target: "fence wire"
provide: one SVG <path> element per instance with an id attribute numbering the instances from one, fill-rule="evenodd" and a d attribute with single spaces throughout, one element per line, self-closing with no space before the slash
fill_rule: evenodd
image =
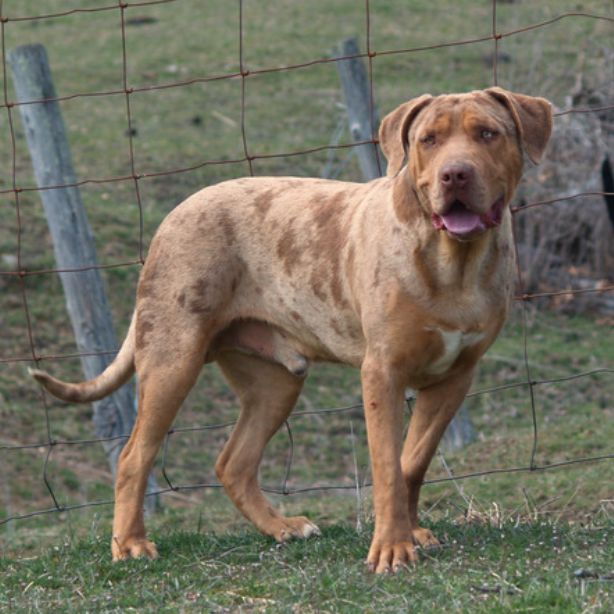
<path id="1" fill-rule="evenodd" d="M 79 358 L 91 355 L 111 355 L 117 352 L 43 354 L 37 348 L 25 280 L 29 277 L 95 269 L 112 269 L 143 265 L 145 258 L 143 208 L 140 185 L 146 179 L 179 175 L 216 165 L 244 165 L 250 175 L 254 175 L 254 161 L 286 158 L 319 152 L 348 150 L 367 144 L 373 145 L 377 153 L 378 137 L 375 128 L 374 66 L 380 57 L 492 42 L 492 85 L 498 85 L 499 53 L 500 40 L 549 27 L 563 20 L 588 19 L 614 23 L 614 17 L 582 11 L 565 12 L 549 19 L 507 31 L 499 30 L 497 19 L 497 0 L 492 0 L 490 9 L 492 26 L 490 35 L 406 48 L 376 49 L 372 39 L 372 10 L 369 0 L 364 1 L 365 52 L 337 57 L 322 57 L 299 63 L 249 68 L 245 61 L 245 0 L 238 0 L 237 36 L 239 60 L 239 71 L 136 87 L 131 85 L 126 29 L 128 10 L 156 5 L 183 3 L 189 0 L 158 0 L 109 3 L 44 14 L 14 14 L 5 8 L 4 0 L 0 0 L 0 24 L 3 88 L 0 110 L 7 119 L 11 157 L 10 187 L 0 188 L 0 195 L 13 199 L 16 222 L 17 249 L 15 270 L 0 271 L 0 277 L 17 278 L 28 339 L 29 355 L 0 357 L 0 364 L 29 363 L 37 367 L 43 361 Z M 247 134 L 248 85 L 251 79 L 261 75 L 293 71 L 359 57 L 367 62 L 370 94 L 371 138 L 360 142 L 330 143 L 303 149 L 264 154 L 254 153 Z M 119 183 L 132 184 L 139 213 L 138 231 L 139 258 L 107 264 L 100 264 L 69 269 L 27 269 L 22 260 L 23 205 L 22 194 L 65 188 Z M 124 99 L 126 134 L 128 138 L 129 160 L 125 174 L 107 177 L 90 177 L 70 183 L 44 186 L 22 185 L 18 182 L 15 113 L 18 106 L 54 101 L 60 102 L 99 97 Z M 83 91 L 57 97 L 18 103 L 10 99 L 8 84 L 6 33 L 13 23 L 36 23 L 103 12 L 118 12 L 121 44 L 122 88 L 99 91 Z M 135 160 L 134 145 L 134 114 L 131 103 L 134 94 L 173 89 L 225 80 L 240 81 L 240 130 L 243 156 L 233 159 L 207 159 L 191 165 L 148 172 L 140 170 Z M 614 459 L 614 452 L 542 464 L 535 462 L 539 439 L 538 422 L 534 390 L 540 386 L 605 374 L 614 375 L 614 368 L 602 367 L 558 378 L 538 379 L 533 376 L 528 351 L 528 305 L 533 299 L 554 296 L 613 292 L 614 284 L 546 292 L 525 293 L 522 271 L 518 265 L 517 276 L 518 293 L 515 298 L 522 306 L 524 380 L 470 392 L 468 398 L 515 388 L 526 388 L 530 404 L 533 433 L 530 457 L 525 465 L 488 469 L 434 479 L 424 483 L 433 483 L 506 473 L 532 472 Z M 105 441 L 126 440 L 130 434 L 106 438 L 57 440 L 52 437 L 51 418 L 46 395 L 41 389 L 40 402 L 44 412 L 47 436 L 45 440 L 33 443 L 0 446 L 0 450 L 8 453 L 23 450 L 45 449 L 42 477 L 53 505 L 45 509 L 10 515 L 0 520 L 1 524 L 47 514 L 113 504 L 112 498 L 64 506 L 56 494 L 49 478 L 49 462 L 56 446 L 98 445 Z M 290 487 L 294 450 L 294 439 L 291 424 L 311 415 L 350 414 L 362 411 L 361 403 L 347 406 L 294 412 L 286 425 L 288 449 L 283 478 L 279 487 L 263 487 L 264 492 L 283 495 L 332 490 L 356 490 L 357 484 L 309 485 Z M 183 433 L 223 430 L 234 426 L 234 421 L 171 429 L 166 436 L 162 452 L 161 472 L 166 485 L 146 496 L 154 496 L 172 492 L 222 488 L 218 482 L 179 484 L 172 479 L 168 465 L 169 447 L 172 438 Z M 536 207 L 551 206 L 564 201 L 589 196 L 614 196 L 611 192 L 586 191 L 510 207 L 514 217 Z M 597 113 L 614 110 L 614 102 L 596 107 L 574 108 L 554 113 L 558 117 L 570 114 Z M 15 11 L 19 11 L 18 3 L 7 3 Z M 362 486 L 371 486 L 367 480 Z"/>

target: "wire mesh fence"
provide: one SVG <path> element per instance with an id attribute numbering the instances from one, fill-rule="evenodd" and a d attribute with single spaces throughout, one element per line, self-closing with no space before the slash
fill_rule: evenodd
<path id="1" fill-rule="evenodd" d="M 300 71 L 352 58 L 361 58 L 366 62 L 369 76 L 371 116 L 375 116 L 376 81 L 373 73 L 383 57 L 414 57 L 420 62 L 420 53 L 487 44 L 491 49 L 491 85 L 499 85 L 503 45 L 506 40 L 554 27 L 571 20 L 598 21 L 610 25 L 614 18 L 606 14 L 577 11 L 565 12 L 540 21 L 504 30 L 498 25 L 498 1 L 485 2 L 484 20 L 489 24 L 490 33 L 456 40 L 452 38 L 433 44 L 401 48 L 380 47 L 374 40 L 376 8 L 367 0 L 361 6 L 364 52 L 342 57 L 317 57 L 303 61 L 253 66 L 245 59 L 249 46 L 249 18 L 245 12 L 251 0 L 238 0 L 233 23 L 218 24 L 236 32 L 236 65 L 227 71 L 210 74 L 204 61 L 201 75 L 161 82 L 140 84 L 131 71 L 130 24 L 146 15 L 148 8 L 165 5 L 191 4 L 195 13 L 203 9 L 198 3 L 187 0 L 165 0 L 126 2 L 83 1 L 66 10 L 39 14 L 26 3 L 20 4 L 0 0 L 3 91 L 0 109 L 6 123 L 6 137 L 2 146 L 8 153 L 8 179 L 0 187 L 6 217 L 13 214 L 14 262 L 0 270 L 0 280 L 10 280 L 18 298 L 11 306 L 25 322 L 27 352 L 7 350 L 0 358 L 0 367 L 23 363 L 33 366 L 82 357 L 80 352 L 42 352 L 30 306 L 37 290 L 28 285 L 28 279 L 95 269 L 111 270 L 139 268 L 145 261 L 147 242 L 144 230 L 147 203 L 142 187 L 147 180 L 183 176 L 206 168 L 232 165 L 250 175 L 257 175 L 259 161 L 286 160 L 315 153 L 346 152 L 365 144 L 377 147 L 378 139 L 374 121 L 370 139 L 358 142 L 316 143 L 283 151 L 259 150 L 250 137 L 250 86 L 253 80 L 270 75 Z M 121 173 L 86 177 L 67 184 L 36 186 L 22 178 L 27 175 L 20 164 L 17 111 L 20 105 L 40 104 L 51 99 L 14 102 L 10 88 L 7 64 L 7 43 L 12 28 L 26 24 L 39 27 L 61 20 L 89 17 L 103 13 L 116 16 L 116 32 L 105 33 L 119 37 L 121 86 L 102 90 L 70 92 L 53 98 L 57 103 L 104 98 L 122 105 L 124 131 L 127 141 L 127 161 Z M 28 266 L 23 256 L 22 239 L 29 212 L 22 200 L 31 193 L 70 187 L 119 185 L 130 186 L 138 214 L 131 232 L 136 239 L 135 256 L 74 269 Z M 163 91 L 179 92 L 194 85 L 214 85 L 223 82 L 237 84 L 238 109 L 239 155 L 218 157 L 214 154 L 188 164 L 146 171 L 136 153 L 136 142 L 141 114 L 155 112 L 134 99 Z M 537 461 L 540 431 L 535 391 L 544 386 L 591 377 L 614 377 L 614 367 L 602 365 L 561 377 L 543 378 L 535 376 L 530 359 L 527 326 L 529 304 L 536 299 L 591 293 L 612 293 L 614 284 L 601 283 L 588 287 L 532 292 L 526 290 L 523 270 L 518 266 L 517 297 L 524 331 L 522 352 L 523 380 L 471 392 L 469 397 L 497 393 L 514 388 L 526 391 L 533 433 L 531 450 L 525 464 L 448 475 L 434 481 L 455 480 L 498 473 L 526 472 L 614 459 L 614 450 L 546 464 Z M 50 498 L 50 505 L 42 509 L 6 514 L 0 524 L 45 514 L 113 503 L 108 497 L 66 505 L 54 488 L 50 462 L 58 446 L 99 446 L 104 440 L 100 438 L 58 438 L 53 435 L 53 421 L 58 418 L 50 409 L 49 399 L 41 390 L 39 410 L 44 414 L 46 436 L 33 442 L 1 442 L 4 463 L 9 465 L 18 450 L 37 450 L 45 453 L 41 476 Z M 360 403 L 342 407 L 296 411 L 286 426 L 287 454 L 280 486 L 264 488 L 268 492 L 286 495 L 315 491 L 355 489 L 353 480 L 327 484 L 291 484 L 294 455 L 293 426 L 315 415 L 347 414 L 350 420 L 359 420 Z M 183 483 L 174 479 L 169 464 L 173 441 L 188 433 L 217 431 L 226 432 L 234 422 L 227 422 L 174 428 L 168 433 L 162 454 L 161 469 L 164 485 L 154 494 L 220 487 L 217 482 Z M 539 201 L 519 203 L 511 207 L 514 217 L 528 214 L 531 210 L 589 196 L 604 197 L 613 194 L 602 191 L 586 190 Z M 614 100 L 608 100 L 606 105 L 576 107 L 556 112 L 557 117 L 570 114 L 594 114 L 614 110 Z M 204 39 L 197 44 L 197 50 L 203 54 L 207 43 Z M 113 355 L 117 349 L 109 348 L 100 354 Z M 7 317 L 0 325 L 8 327 L 11 320 Z M 165 31 L 162 36 L 178 36 Z"/>

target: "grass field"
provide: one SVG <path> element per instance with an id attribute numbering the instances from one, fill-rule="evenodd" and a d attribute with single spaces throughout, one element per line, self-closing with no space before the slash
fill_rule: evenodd
<path id="1" fill-rule="evenodd" d="M 290 513 L 306 513 L 324 529 L 321 539 L 279 547 L 252 531 L 219 491 L 182 488 L 163 498 L 164 509 L 150 523 L 163 558 L 112 567 L 108 550 L 110 507 L 103 506 L 0 525 L 0 611 L 327 611 L 608 612 L 614 597 L 614 520 L 613 461 L 573 465 L 544 472 L 505 473 L 426 485 L 422 501 L 425 520 L 446 542 L 440 550 L 425 553 L 419 566 L 397 577 L 374 579 L 362 569 L 371 531 L 370 476 L 357 373 L 339 366 L 318 366 L 310 378 L 291 422 L 295 448 L 288 488 L 341 486 L 345 489 L 273 499 Z M 208 165 L 204 162 L 243 159 L 240 79 L 197 81 L 239 71 L 238 2 L 181 0 L 168 4 L 129 7 L 125 12 L 128 85 L 137 89 L 196 80 L 188 85 L 131 94 L 134 158 L 137 172 L 151 174 L 200 166 L 194 171 L 139 180 L 145 240 L 139 245 L 139 209 L 132 181 L 89 183 L 81 191 L 104 266 L 137 260 L 161 220 L 179 201 L 201 186 L 249 173 L 246 162 Z M 466 403 L 478 436 L 470 446 L 435 458 L 428 479 L 529 465 L 534 438 L 524 350 L 525 318 L 530 379 L 540 381 L 534 388 L 538 435 L 535 462 L 540 466 L 614 453 L 614 382 L 611 372 L 568 380 L 571 375 L 614 366 L 612 321 L 592 314 L 560 315 L 543 302 L 517 308 L 505 330 L 482 363 L 473 391 L 515 385 L 507 389 L 471 396 Z M 43 476 L 48 439 L 71 441 L 92 438 L 91 410 L 48 400 L 49 414 L 25 371 L 31 348 L 24 306 L 24 289 L 35 348 L 39 354 L 67 356 L 76 351 L 57 274 L 42 274 L 19 278 L 0 275 L 0 396 L 1 436 L 0 519 L 53 507 Z M 381 115 L 413 95 L 480 88 L 493 84 L 492 41 L 405 53 L 383 53 L 490 36 L 493 9 L 489 0 L 425 1 L 379 0 L 369 3 L 374 96 Z M 329 144 L 344 112 L 335 64 L 321 63 L 309 67 L 250 75 L 245 82 L 245 135 L 250 155 L 280 155 L 253 161 L 255 174 L 319 176 L 328 161 L 328 151 L 287 157 L 282 154 Z M 3 0 L 4 49 L 38 41 L 47 47 L 59 96 L 123 90 L 122 41 L 118 9 L 23 21 L 20 17 L 112 5 L 96 0 Z M 290 66 L 327 58 L 340 39 L 355 35 L 366 50 L 365 3 L 354 0 L 244 1 L 244 64 L 251 71 Z M 599 73 L 604 49 L 612 45 L 612 23 L 580 16 L 563 18 L 552 25 L 500 39 L 498 77 L 502 86 L 546 96 L 562 107 L 581 63 L 586 78 Z M 124 94 L 80 96 L 61 103 L 79 179 L 119 178 L 131 172 Z M 0 227 L 0 272 L 15 271 L 17 257 L 28 271 L 54 268 L 53 249 L 37 193 L 23 192 L 18 223 L 12 193 L 3 194 Z M 99 445 L 55 445 L 47 467 L 48 479 L 61 505 L 76 505 L 113 498 L 111 479 Z M 229 431 L 225 429 L 176 432 L 169 440 L 165 470 L 175 487 L 214 481 L 213 462 Z M 522 0 L 497 4 L 497 28 L 505 33 L 572 11 L 614 16 L 610 0 Z M 236 418 L 236 402 L 215 368 L 207 368 L 182 410 L 176 428 L 223 423 Z M 104 273 L 117 330 L 127 329 L 139 265 L 106 269 Z M 289 439 L 283 431 L 272 441 L 262 472 L 263 482 L 274 489 L 284 482 Z M 13 157 L 7 110 L 0 112 L 0 191 L 12 187 Z M 19 115 L 13 110 L 16 141 L 15 174 L 18 186 L 35 185 Z M 79 360 L 65 357 L 41 363 L 60 377 L 79 377 Z M 342 179 L 360 179 L 357 161 L 344 149 L 333 154 Z M 310 410 L 350 406 L 350 410 L 323 416 Z M 38 447 L 18 451 L 6 447 L 41 443 Z M 9 70 L 6 83 L 9 101 L 13 96 Z"/>
<path id="2" fill-rule="evenodd" d="M 602 528 L 559 527 L 545 522 L 518 525 L 507 523 L 497 526 L 456 526 L 446 522 L 433 525 L 449 542 L 437 552 L 425 553 L 418 567 L 396 576 L 377 578 L 365 574 L 361 560 L 368 545 L 368 531 L 357 534 L 353 527 L 337 525 L 316 541 L 277 547 L 252 532 L 202 534 L 176 532 L 158 540 L 164 557 L 154 562 L 135 561 L 119 566 L 110 564 L 106 544 L 95 537 L 75 543 L 70 540 L 34 559 L 1 561 L 0 568 L 4 578 L 0 606 L 8 611 L 139 611 L 173 612 L 180 611 L 243 612 L 455 612 L 611 612 L 614 559 L 610 532 Z"/>

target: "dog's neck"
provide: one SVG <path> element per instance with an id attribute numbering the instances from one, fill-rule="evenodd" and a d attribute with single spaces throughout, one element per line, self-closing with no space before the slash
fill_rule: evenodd
<path id="1" fill-rule="evenodd" d="M 478 237 L 469 241 L 460 241 L 452 237 L 444 230 L 437 230 L 433 228 L 430 232 L 435 235 L 436 239 L 426 244 L 425 256 L 440 262 L 445 262 L 446 266 L 440 268 L 440 281 L 450 287 L 456 287 L 460 290 L 473 288 L 484 285 L 499 265 L 500 251 L 501 228 L 488 230 Z"/>

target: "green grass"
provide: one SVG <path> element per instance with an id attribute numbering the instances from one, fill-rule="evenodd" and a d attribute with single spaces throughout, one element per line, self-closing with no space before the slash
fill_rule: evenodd
<path id="1" fill-rule="evenodd" d="M 448 545 L 423 556 L 420 566 L 397 577 L 375 579 L 365 574 L 363 564 L 370 537 L 370 489 L 351 490 L 370 478 L 365 433 L 360 409 L 329 415 L 298 415 L 293 418 L 294 456 L 288 487 L 343 485 L 350 490 L 272 499 L 288 513 L 306 513 L 325 530 L 322 539 L 279 548 L 255 534 L 220 491 L 181 489 L 163 498 L 164 510 L 149 521 L 163 558 L 112 567 L 108 550 L 111 508 L 104 506 L 9 523 L 0 527 L 1 564 L 0 610 L 47 611 L 159 610 L 164 611 L 441 611 L 606 611 L 612 597 L 611 580 L 572 575 L 579 568 L 603 575 L 613 571 L 612 549 L 606 547 L 614 513 L 610 460 L 533 473 L 507 473 L 427 485 L 422 492 L 423 516 Z M 42 444 L 27 450 L 2 450 L 0 519 L 54 506 L 43 477 L 49 438 L 72 441 L 92 438 L 91 408 L 67 406 L 47 398 L 48 414 L 20 359 L 32 355 L 23 296 L 37 353 L 69 356 L 75 349 L 58 275 L 40 274 L 21 280 L 0 275 L 0 445 Z M 485 0 L 444 0 L 434 9 L 430 0 L 371 2 L 372 78 L 380 116 L 413 95 L 472 89 L 493 85 L 492 41 L 407 53 L 382 53 L 491 35 L 491 3 Z M 146 174 L 243 157 L 239 78 L 134 93 L 131 97 L 135 170 Z M 168 4 L 127 8 L 125 18 L 153 17 L 152 24 L 126 26 L 128 86 L 139 88 L 238 72 L 238 2 L 182 0 Z M 523 319 L 518 309 L 481 365 L 474 391 L 517 383 L 517 387 L 473 396 L 466 402 L 479 438 L 469 446 L 434 459 L 428 479 L 529 465 L 533 430 L 523 346 Z M 15 21 L 20 16 L 102 6 L 100 0 L 3 0 L 5 48 L 40 41 L 48 51 L 59 96 L 122 89 L 122 51 L 118 10 L 33 21 Z M 278 154 L 327 145 L 344 113 L 336 66 L 327 63 L 246 78 L 245 131 L 250 154 Z M 327 58 L 340 39 L 354 35 L 366 51 L 365 4 L 354 0 L 272 0 L 265 3 L 244 1 L 244 62 L 249 70 L 282 67 Z M 85 185 L 81 192 L 96 239 L 100 263 L 110 265 L 138 259 L 161 220 L 184 197 L 202 186 L 248 173 L 247 163 L 203 166 L 191 172 L 139 180 L 144 230 L 143 245 L 139 240 L 139 207 L 131 181 Z M 575 82 L 580 53 L 586 82 L 601 78 L 602 49 L 611 42 L 611 24 L 580 16 L 498 41 L 511 60 L 498 64 L 500 85 L 548 97 L 561 107 Z M 538 433 L 537 465 L 614 452 L 614 383 L 610 373 L 534 386 Z M 526 312 L 530 379 L 551 380 L 614 364 L 611 324 L 587 314 L 570 317 L 552 313 L 546 300 Z M 79 179 L 112 178 L 130 174 L 125 97 L 79 97 L 61 104 Z M 20 232 L 11 194 L 3 195 L 0 228 L 0 271 L 15 270 L 17 254 L 28 271 L 54 268 L 53 249 L 37 193 L 20 194 Z M 47 462 L 47 477 L 61 506 L 112 499 L 111 480 L 100 445 L 56 445 Z M 165 471 L 177 486 L 214 481 L 213 464 L 229 429 L 173 434 L 169 442 Z M 208 366 L 177 420 L 177 428 L 224 422 L 236 418 L 237 404 L 216 368 Z M 356 405 L 361 400 L 357 372 L 338 366 L 314 368 L 296 410 Z M 497 28 L 504 33 L 574 10 L 613 16 L 610 2 L 603 0 L 498 3 Z M 108 269 L 103 272 L 118 332 L 127 328 L 139 265 Z M 323 153 L 254 160 L 255 174 L 320 176 L 329 154 Z M 262 481 L 278 489 L 283 482 L 289 445 L 285 431 L 273 439 L 263 464 Z M 14 109 L 17 185 L 34 185 L 22 124 Z M 0 123 L 0 190 L 12 186 L 12 154 L 5 110 Z M 64 378 L 79 378 L 78 359 L 45 359 L 41 366 Z M 343 180 L 360 178 L 357 162 L 345 149 L 335 154 Z M 365 528 L 359 534 L 352 529 L 358 519 Z M 9 71 L 8 98 L 14 97 Z"/>
<path id="2" fill-rule="evenodd" d="M 251 531 L 216 533 L 173 532 L 157 536 L 161 557 L 155 561 L 134 561 L 117 565 L 110 563 L 107 540 L 94 536 L 61 544 L 41 555 L 21 560 L 0 560 L 3 583 L 0 593 L 0 608 L 31 612 L 76 611 L 140 611 L 349 612 L 452 611 L 459 612 L 578 612 L 588 608 L 593 612 L 607 612 L 614 594 L 614 551 L 611 547 L 612 525 L 586 528 L 542 522 L 460 525 L 441 521 L 431 527 L 447 541 L 443 547 L 422 554 L 420 564 L 394 576 L 376 578 L 365 572 L 363 560 L 368 548 L 369 531 L 359 532 L 344 523 L 327 527 L 321 538 L 279 546 Z"/>

